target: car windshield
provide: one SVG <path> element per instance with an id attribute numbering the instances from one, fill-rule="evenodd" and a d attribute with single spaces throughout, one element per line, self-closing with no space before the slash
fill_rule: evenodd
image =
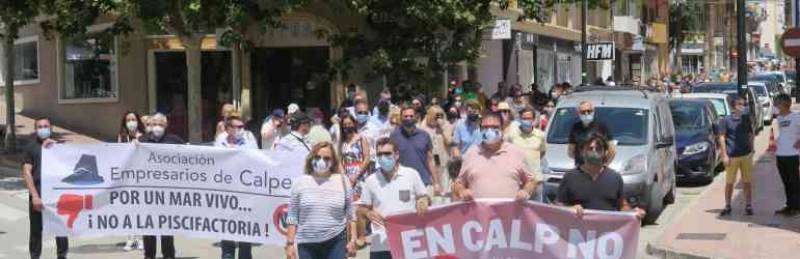
<path id="1" fill-rule="evenodd" d="M 720 116 L 724 116 L 728 115 L 727 107 L 725 99 L 707 99 L 711 102 L 715 109 L 717 114 Z"/>
<path id="2" fill-rule="evenodd" d="M 776 79 L 776 77 L 774 75 L 770 74 L 760 74 L 750 77 L 750 80 L 767 81 L 771 81 Z"/>
<path id="3" fill-rule="evenodd" d="M 767 96 L 768 94 L 766 88 L 762 86 L 750 86 L 750 88 L 754 89 L 754 90 L 758 96 Z"/>
<path id="4" fill-rule="evenodd" d="M 677 132 L 697 130 L 705 127 L 703 104 L 696 102 L 675 101 L 670 103 L 674 127 Z"/>
<path id="5" fill-rule="evenodd" d="M 694 88 L 693 87 L 693 92 L 700 93 L 726 93 L 731 91 L 735 92 L 737 89 L 736 90 L 736 85 L 732 84 L 703 84 L 705 85 L 700 85 Z"/>
<path id="6" fill-rule="evenodd" d="M 610 133 L 619 145 L 643 145 L 647 143 L 648 123 L 648 111 L 644 109 L 611 107 L 597 107 L 595 110 L 595 120 L 601 122 L 607 126 Z M 556 111 L 548 135 L 548 143 L 561 144 L 567 144 L 572 126 L 579 121 L 576 111 L 574 107 L 568 108 L 561 108 Z"/>

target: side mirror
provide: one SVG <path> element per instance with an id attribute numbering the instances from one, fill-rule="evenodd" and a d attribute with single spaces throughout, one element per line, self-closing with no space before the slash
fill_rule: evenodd
<path id="1" fill-rule="evenodd" d="M 674 144 L 674 137 L 670 136 L 669 137 L 665 137 L 656 143 L 655 147 L 658 149 L 672 147 Z"/>

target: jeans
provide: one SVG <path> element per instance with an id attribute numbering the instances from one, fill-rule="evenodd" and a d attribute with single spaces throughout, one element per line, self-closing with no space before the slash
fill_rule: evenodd
<path id="1" fill-rule="evenodd" d="M 786 207 L 795 210 L 800 209 L 800 156 L 777 156 L 776 159 L 777 166 L 782 182 L 783 182 L 786 199 Z"/>
<path id="2" fill-rule="evenodd" d="M 347 238 L 346 231 L 341 231 L 343 232 L 328 240 L 317 243 L 302 243 L 297 245 L 298 249 L 298 259 L 346 259 L 346 248 Z"/>
<path id="3" fill-rule="evenodd" d="M 371 252 L 370 255 L 370 259 L 392 259 L 391 252 L 387 251 L 381 251 L 379 252 Z"/>
<path id="4" fill-rule="evenodd" d="M 33 209 L 32 200 L 32 196 L 29 196 L 29 206 L 30 224 L 29 251 L 31 259 L 37 259 L 41 257 L 42 243 L 42 213 Z M 56 237 L 56 251 L 57 253 L 56 258 L 61 259 L 66 259 L 68 251 L 68 241 L 67 237 Z"/>
<path id="5" fill-rule="evenodd" d="M 160 236 L 161 242 L 162 257 L 166 259 L 169 258 L 175 258 L 175 253 L 174 240 L 172 236 Z M 156 236 L 143 236 L 144 250 L 144 254 L 145 258 L 155 258 L 156 251 L 157 247 L 156 240 Z"/>
<path id="6" fill-rule="evenodd" d="M 236 258 L 235 253 L 236 255 L 236 250 L 237 244 L 239 249 L 238 256 L 239 259 L 252 259 L 252 243 L 223 240 L 220 245 L 222 252 L 222 259 L 232 259 Z"/>

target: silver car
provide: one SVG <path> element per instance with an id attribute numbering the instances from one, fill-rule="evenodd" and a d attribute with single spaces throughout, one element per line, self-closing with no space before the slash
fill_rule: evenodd
<path id="1" fill-rule="evenodd" d="M 550 169 L 544 171 L 545 193 L 553 201 L 564 173 L 575 170 L 575 162 L 567 155 L 569 134 L 574 124 L 579 122 L 575 108 L 584 100 L 592 102 L 595 107 L 595 120 L 606 125 L 617 145 L 617 153 L 609 168 L 621 173 L 625 185 L 624 194 L 630 205 L 646 209 L 645 223 L 653 223 L 658 218 L 665 206 L 674 202 L 676 181 L 676 155 L 674 130 L 670 108 L 668 101 L 661 93 L 620 88 L 611 88 L 599 90 L 580 91 L 565 97 L 559 102 L 547 131 L 547 146 L 546 159 Z"/>
<path id="2" fill-rule="evenodd" d="M 764 122 L 764 125 L 770 125 L 772 121 L 774 114 L 773 107 L 773 103 L 772 99 L 769 94 L 768 89 L 766 84 L 762 82 L 748 82 L 748 87 L 752 89 L 756 96 L 758 102 L 758 106 L 761 107 L 762 111 L 761 116 Z"/>

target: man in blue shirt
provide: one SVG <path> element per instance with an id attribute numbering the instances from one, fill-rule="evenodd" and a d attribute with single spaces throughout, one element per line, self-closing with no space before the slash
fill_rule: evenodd
<path id="1" fill-rule="evenodd" d="M 731 201 L 734 183 L 736 182 L 737 172 L 741 171 L 746 202 L 745 215 L 752 215 L 753 211 L 751 203 L 752 199 L 752 190 L 751 183 L 753 142 L 754 134 L 751 125 L 750 117 L 745 115 L 742 111 L 744 107 L 745 101 L 743 97 L 737 97 L 732 100 L 732 112 L 721 121 L 719 137 L 721 145 L 721 149 L 726 170 L 725 200 L 726 204 L 725 208 L 720 212 L 720 216 L 726 216 L 731 214 Z"/>
<path id="2" fill-rule="evenodd" d="M 414 107 L 409 106 L 403 108 L 401 112 L 402 120 L 402 126 L 393 131 L 390 138 L 396 144 L 400 154 L 399 161 L 401 165 L 415 169 L 419 174 L 424 184 L 429 187 L 429 195 L 437 194 L 441 192 L 439 184 L 440 182 L 437 169 L 434 162 L 432 151 L 432 144 L 430 136 L 424 130 L 418 130 L 416 126 L 418 119 L 418 115 Z"/>
<path id="3" fill-rule="evenodd" d="M 455 127 L 453 141 L 452 154 L 454 158 L 459 158 L 472 146 L 480 143 L 481 141 L 480 127 L 479 122 L 481 112 L 481 105 L 475 100 L 469 100 L 466 102 L 467 110 L 467 117 L 458 121 Z"/>

